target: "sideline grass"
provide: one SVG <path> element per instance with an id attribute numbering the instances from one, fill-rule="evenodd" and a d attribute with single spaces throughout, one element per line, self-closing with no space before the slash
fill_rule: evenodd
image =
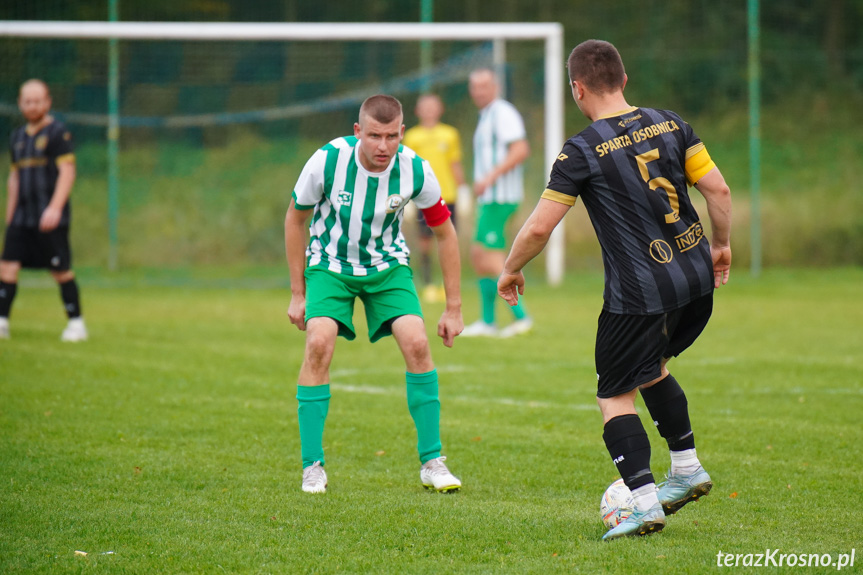
<path id="1" fill-rule="evenodd" d="M 716 568 L 717 552 L 756 553 L 778 548 L 784 553 L 848 554 L 857 545 L 857 571 L 863 558 L 855 512 L 862 508 L 860 415 L 863 410 L 863 308 L 858 304 L 863 270 L 771 271 L 759 282 L 738 273 L 718 294 L 714 318 L 699 343 L 671 365 L 689 397 L 699 453 L 717 485 L 711 496 L 671 517 L 665 532 L 648 538 L 601 543 L 598 497 L 616 475 L 602 442 L 600 419 L 595 405 L 592 345 L 603 280 L 597 274 L 570 276 L 560 290 L 529 283 L 526 301 L 538 323 L 535 333 L 509 341 L 459 340 L 451 351 L 435 341 L 433 352 L 441 374 L 444 452 L 466 488 L 452 497 L 424 492 L 419 483 L 413 429 L 405 404 L 403 370 L 394 342 L 339 341 L 332 372 L 333 394 L 325 438 L 330 489 L 324 497 L 301 494 L 295 389 L 304 338 L 286 320 L 285 271 L 261 269 L 223 279 L 211 272 L 118 278 L 87 270 L 80 281 L 92 340 L 75 346 L 58 342 L 63 323 L 57 290 L 40 275 L 24 275 L 12 318 L 13 339 L 0 343 L 0 573 L 404 573 L 706 573 Z M 645 418 L 654 447 L 653 470 L 660 479 L 669 464 L 659 436 Z M 465 320 L 476 318 L 474 284 L 465 283 Z M 442 308 L 426 305 L 427 319 L 436 321 Z"/>

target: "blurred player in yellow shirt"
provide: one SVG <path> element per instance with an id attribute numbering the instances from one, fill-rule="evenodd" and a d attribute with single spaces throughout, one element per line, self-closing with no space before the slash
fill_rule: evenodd
<path id="1" fill-rule="evenodd" d="M 453 224 L 457 226 L 456 207 L 459 187 L 464 185 L 465 181 L 462 163 L 462 153 L 459 133 L 454 127 L 440 122 L 444 109 L 441 99 L 435 94 L 423 94 L 418 100 L 414 111 L 420 123 L 406 132 L 402 143 L 413 150 L 430 164 L 440 185 L 442 198 L 450 209 Z M 418 217 L 421 273 L 424 286 L 423 297 L 428 302 L 441 301 L 441 291 L 432 282 L 430 254 L 433 234 L 420 213 Z"/>

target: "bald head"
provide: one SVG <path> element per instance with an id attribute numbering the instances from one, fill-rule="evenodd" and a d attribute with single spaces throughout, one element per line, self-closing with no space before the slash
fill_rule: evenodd
<path id="1" fill-rule="evenodd" d="M 26 81 L 22 84 L 19 90 L 19 96 L 23 94 L 26 90 L 29 93 L 38 93 L 40 92 L 46 96 L 50 97 L 50 91 L 48 85 L 42 80 L 33 78 Z"/>
<path id="2" fill-rule="evenodd" d="M 470 75 L 469 80 L 469 89 L 470 95 L 477 107 L 481 109 L 485 107 L 497 98 L 499 88 L 496 74 L 490 69 L 486 68 L 482 68 L 473 71 Z"/>
<path id="3" fill-rule="evenodd" d="M 22 114 L 30 124 L 38 124 L 45 118 L 49 111 L 51 106 L 51 98 L 49 89 L 46 83 L 38 79 L 29 79 L 20 86 L 18 102 L 19 108 Z"/>

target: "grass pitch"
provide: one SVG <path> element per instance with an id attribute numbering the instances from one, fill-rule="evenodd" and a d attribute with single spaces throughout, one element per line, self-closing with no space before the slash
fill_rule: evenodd
<path id="1" fill-rule="evenodd" d="M 771 271 L 757 281 L 738 273 L 717 295 L 714 319 L 696 345 L 670 365 L 688 395 L 699 454 L 716 485 L 710 496 L 670 517 L 665 531 L 652 537 L 603 543 L 598 498 L 616 475 L 601 439 L 601 419 L 594 400 L 593 339 L 601 302 L 602 278 L 594 274 L 571 275 L 560 289 L 547 288 L 535 277 L 524 299 L 538 324 L 533 334 L 510 340 L 461 340 L 449 351 L 434 337 L 433 352 L 441 377 L 443 443 L 450 467 L 465 482 L 463 491 L 450 497 L 427 492 L 420 486 L 413 428 L 405 403 L 403 365 L 393 340 L 338 342 L 332 369 L 333 392 L 325 437 L 330 492 L 318 497 L 301 493 L 295 387 L 304 338 L 287 320 L 286 269 L 231 272 L 166 273 L 113 276 L 94 271 L 79 274 L 91 342 L 64 345 L 58 338 L 64 324 L 58 293 L 46 275 L 24 275 L 12 314 L 12 340 L 0 342 L 0 573 L 705 573 L 717 568 L 717 553 L 803 553 L 839 555 L 858 547 L 853 573 L 863 561 L 857 513 L 863 506 L 861 463 L 863 396 L 862 270 Z M 653 468 L 659 481 L 669 465 L 664 444 L 647 418 L 643 419 L 653 442 Z M 477 317 L 475 286 L 465 282 L 465 321 Z M 442 307 L 425 305 L 430 334 Z"/>

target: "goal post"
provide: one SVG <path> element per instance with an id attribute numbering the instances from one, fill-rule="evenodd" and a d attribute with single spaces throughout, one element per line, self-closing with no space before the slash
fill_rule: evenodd
<path id="1" fill-rule="evenodd" d="M 35 21 L 0 21 L 0 37 L 137 41 L 293 41 L 359 41 L 402 42 L 437 41 L 487 41 L 495 43 L 496 52 L 501 52 L 502 42 L 514 40 L 537 40 L 544 42 L 543 153 L 545 176 L 549 174 L 564 139 L 564 101 L 565 89 L 564 74 L 563 27 L 560 23 L 278 23 L 198 23 Z M 563 226 L 558 226 L 552 236 L 545 254 L 547 281 L 554 286 L 562 283 L 564 268 L 564 247 Z M 115 129 L 122 124 L 110 116 L 107 123 Z"/>

